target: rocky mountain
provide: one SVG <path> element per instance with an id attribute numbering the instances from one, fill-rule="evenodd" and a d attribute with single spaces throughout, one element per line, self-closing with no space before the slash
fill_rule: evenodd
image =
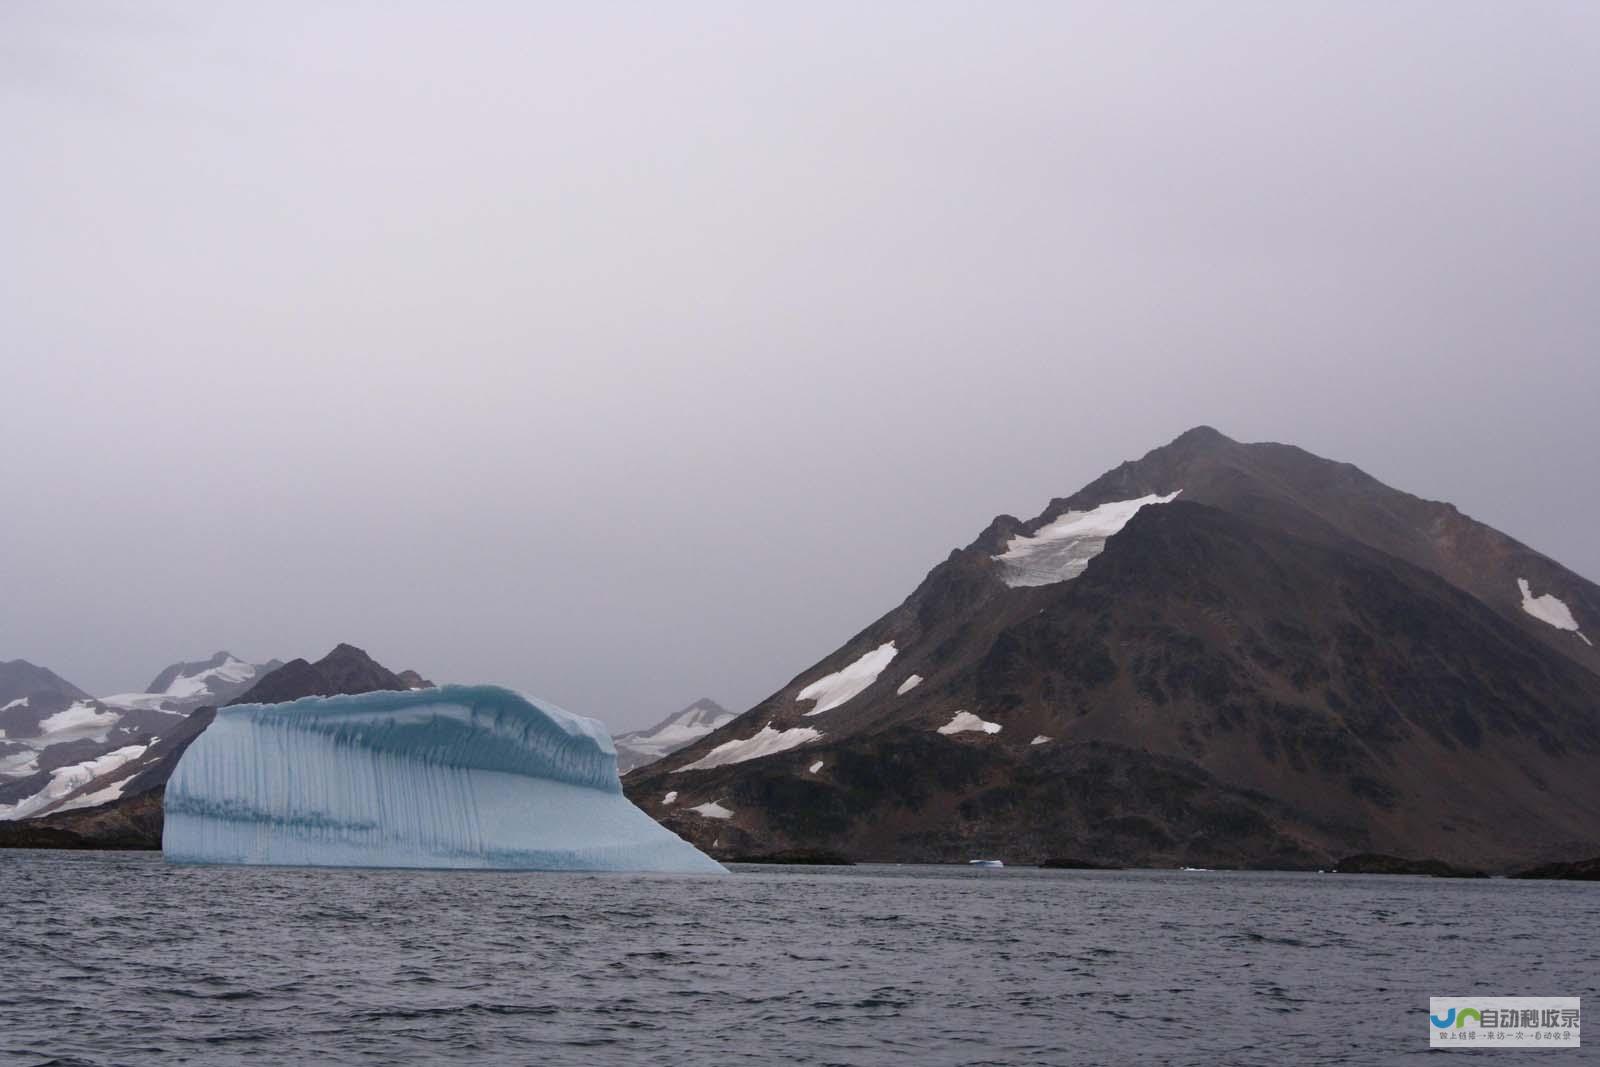
<path id="1" fill-rule="evenodd" d="M 147 691 L 93 698 L 48 671 L 19 660 L 3 666 L 0 681 L 31 692 L 9 700 L 0 713 L 0 820 L 90 807 L 116 797 L 97 782 L 126 775 L 162 737 L 170 737 L 190 713 L 205 703 L 220 704 L 240 692 L 279 663 L 249 664 L 223 651 L 206 661 L 174 664 L 159 673 Z"/>
<path id="2" fill-rule="evenodd" d="M 146 689 L 146 693 L 162 695 L 177 703 L 192 707 L 223 705 L 246 691 L 264 675 L 283 665 L 275 659 L 262 664 L 249 664 L 225 651 L 218 651 L 209 660 L 172 664 L 159 673 Z"/>
<path id="3" fill-rule="evenodd" d="M 712 700 L 703 698 L 646 729 L 615 735 L 613 741 L 617 751 L 619 773 L 624 774 L 649 764 L 688 745 L 733 720 L 735 716 Z"/>
<path id="4" fill-rule="evenodd" d="M 161 798 L 167 781 L 185 749 L 214 719 L 216 707 L 206 706 L 172 720 L 158 736 L 151 736 L 84 765 L 88 775 L 75 774 L 70 789 L 51 798 L 49 803 L 12 816 L 13 822 L 0 822 L 0 847 L 160 848 L 162 817 Z M 342 644 L 314 663 L 298 658 L 264 673 L 249 688 L 226 703 L 277 703 L 302 697 L 430 687 L 412 671 L 395 674 L 352 645 Z M 190 671 L 180 670 L 173 679 L 199 678 L 225 664 L 208 663 Z M 217 673 L 196 684 L 219 685 Z M 405 676 L 424 682 L 421 686 L 408 685 Z"/>
<path id="5" fill-rule="evenodd" d="M 49 670 L 20 659 L 0 663 L 0 708 L 9 708 L 47 699 L 62 707 L 75 700 L 89 699 L 89 694 Z"/>
<path id="6" fill-rule="evenodd" d="M 1003 516 L 933 569 L 905 601 L 738 719 L 626 779 L 630 797 L 685 836 L 720 856 L 815 847 L 866 860 L 951 861 L 985 855 L 1022 863 L 1063 856 L 1123 865 L 1320 867 L 1357 852 L 1427 857 L 1490 871 L 1600 853 L 1600 633 L 1600 587 L 1451 506 L 1392 489 L 1356 468 L 1282 444 L 1243 444 L 1201 427 L 1051 503 L 1032 521 Z"/>
<path id="7" fill-rule="evenodd" d="M 375 661 L 364 650 L 342 643 L 313 664 L 301 658 L 290 661 L 264 677 L 253 687 L 230 703 L 277 703 L 309 696 L 322 696 L 432 687 L 433 683 L 421 678 L 414 670 L 396 674 Z"/>

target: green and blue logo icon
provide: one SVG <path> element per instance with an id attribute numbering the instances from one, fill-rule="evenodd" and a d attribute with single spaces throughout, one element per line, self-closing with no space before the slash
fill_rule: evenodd
<path id="1" fill-rule="evenodd" d="M 1478 1009 L 1469 1007 L 1458 1010 L 1456 1007 L 1450 1007 L 1443 1017 L 1436 1014 L 1430 1014 L 1430 1022 L 1435 1028 L 1444 1029 L 1465 1027 L 1468 1019 L 1473 1019 L 1481 1025 L 1482 1021 L 1482 1013 Z"/>

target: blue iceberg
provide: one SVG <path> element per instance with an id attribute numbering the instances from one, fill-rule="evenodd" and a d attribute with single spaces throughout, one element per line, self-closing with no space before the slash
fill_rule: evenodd
<path id="1" fill-rule="evenodd" d="M 725 873 L 721 865 L 663 827 L 626 799 L 621 790 L 612 740 L 601 724 L 496 686 L 446 686 L 427 690 L 299 699 L 289 703 L 225 707 L 183 755 L 166 788 L 163 851 L 167 860 L 184 863 Z"/>

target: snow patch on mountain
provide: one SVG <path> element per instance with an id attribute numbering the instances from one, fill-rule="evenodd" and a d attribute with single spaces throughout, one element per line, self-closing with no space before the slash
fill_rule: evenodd
<path id="1" fill-rule="evenodd" d="M 840 706 L 869 687 L 896 656 L 898 650 L 894 641 L 889 641 L 868 652 L 841 670 L 825 676 L 802 689 L 797 696 L 797 701 L 811 700 L 816 702 L 816 706 L 804 715 L 813 716 Z"/>
<path id="2" fill-rule="evenodd" d="M 117 724 L 120 717 L 115 713 L 93 703 L 80 701 L 74 703 L 67 708 L 40 721 L 40 735 L 46 735 L 107 729 Z"/>
<path id="3" fill-rule="evenodd" d="M 957 712 L 949 723 L 936 729 L 939 734 L 952 735 L 962 732 L 982 732 L 986 734 L 998 734 L 1003 729 L 1000 724 L 983 720 L 975 714 L 963 710 Z"/>
<path id="4" fill-rule="evenodd" d="M 1030 745 L 1033 746 L 1049 743 L 1052 739 L 1045 735 L 1037 735 L 1030 741 Z"/>
<path id="5" fill-rule="evenodd" d="M 917 674 L 912 674 L 906 678 L 896 690 L 896 695 L 903 695 L 915 688 L 923 681 L 923 677 Z"/>
<path id="6" fill-rule="evenodd" d="M 818 739 L 823 736 L 819 730 L 807 727 L 796 727 L 785 730 L 775 730 L 770 723 L 750 738 L 729 741 L 715 747 L 700 759 L 681 767 L 680 771 L 704 770 L 770 756 Z"/>
<path id="7" fill-rule="evenodd" d="M 687 809 L 708 818 L 723 820 L 730 819 L 735 812 L 714 801 L 692 807 Z"/>
<path id="8" fill-rule="evenodd" d="M 251 664 L 226 651 L 219 651 L 206 660 L 174 663 L 163 669 L 147 687 L 146 694 L 164 697 L 163 708 L 187 710 L 204 705 L 221 705 L 241 695 L 262 676 L 282 664 L 274 659 L 262 664 Z M 131 698 L 139 695 L 127 694 Z"/>
<path id="9" fill-rule="evenodd" d="M 1009 587 L 1034 587 L 1070 580 L 1082 574 L 1090 561 L 1104 551 L 1106 541 L 1120 531 L 1139 510 L 1147 505 L 1169 503 L 1179 495 L 1180 490 L 1166 495 L 1151 495 L 1130 500 L 1107 502 L 1088 511 L 1068 511 L 1031 535 L 1019 535 L 1010 539 L 1005 552 L 991 558 L 1001 564 L 1001 580 Z"/>
<path id="10" fill-rule="evenodd" d="M 1522 598 L 1521 608 L 1528 614 L 1558 629 L 1573 632 L 1592 647 L 1592 643 L 1587 636 L 1583 634 L 1575 617 L 1567 604 L 1553 594 L 1533 595 L 1530 582 L 1524 578 L 1519 578 L 1517 582 Z"/>
<path id="11" fill-rule="evenodd" d="M 98 778 L 114 771 L 142 755 L 149 746 L 145 744 L 125 746 L 85 761 L 53 770 L 48 784 L 36 793 L 13 804 L 0 805 L 0 819 L 18 819 L 50 809 L 57 802 Z M 62 807 L 89 806 L 78 798 L 74 798 L 74 803 Z M 120 795 L 120 784 L 116 794 Z"/>
<path id="12" fill-rule="evenodd" d="M 257 668 L 226 653 L 223 661 L 219 664 L 189 675 L 180 674 L 170 682 L 165 691 L 166 695 L 182 700 L 212 694 L 212 681 L 235 685 L 251 679 L 256 675 Z"/>
<path id="13" fill-rule="evenodd" d="M 168 710 L 173 700 L 165 693 L 123 693 L 98 698 L 100 703 L 123 710 L 140 710 L 155 711 Z"/>

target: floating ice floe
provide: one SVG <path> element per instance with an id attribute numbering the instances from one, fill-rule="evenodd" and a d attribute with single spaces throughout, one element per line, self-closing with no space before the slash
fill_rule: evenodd
<path id="1" fill-rule="evenodd" d="M 962 710 L 957 712 L 949 723 L 936 729 L 939 734 L 950 735 L 962 732 L 982 732 L 988 734 L 998 734 L 1002 728 L 1000 724 L 983 720 L 975 714 Z"/>
<path id="2" fill-rule="evenodd" d="M 798 701 L 811 700 L 816 702 L 816 706 L 804 714 L 811 716 L 826 712 L 843 704 L 870 686 L 895 657 L 897 649 L 894 641 L 888 641 L 869 652 L 841 670 L 823 677 L 803 688 L 797 696 Z"/>
<path id="3" fill-rule="evenodd" d="M 680 771 L 703 770 L 765 757 L 788 750 L 823 736 L 821 731 L 807 727 L 796 727 L 785 730 L 775 730 L 770 723 L 750 738 L 729 741 L 716 746 L 700 759 L 679 768 Z"/>
<path id="4" fill-rule="evenodd" d="M 915 688 L 923 681 L 923 677 L 917 674 L 912 674 L 905 679 L 896 690 L 896 695 L 903 695 Z"/>
<path id="5" fill-rule="evenodd" d="M 1068 511 L 1031 535 L 1019 535 L 1010 539 L 1005 552 L 992 558 L 1001 564 L 1003 582 L 1010 587 L 1029 587 L 1046 585 L 1073 579 L 1083 572 L 1091 559 L 1103 552 L 1107 539 L 1119 532 L 1134 515 L 1145 506 L 1170 502 L 1178 496 L 1179 490 L 1166 495 L 1151 495 L 1130 500 L 1108 502 L 1088 511 Z"/>
<path id="6" fill-rule="evenodd" d="M 1529 580 L 1520 577 L 1517 582 L 1522 598 L 1522 609 L 1530 615 L 1558 629 L 1574 632 L 1587 644 L 1594 645 L 1587 636 L 1583 634 L 1570 608 L 1561 600 L 1553 594 L 1533 596 Z"/>
<path id="7" fill-rule="evenodd" d="M 699 872 L 722 872 L 720 865 L 651 819 L 622 795 L 612 742 L 602 725 L 498 686 L 447 686 L 434 689 L 304 699 L 282 704 L 226 707 L 186 751 L 166 788 L 163 848 L 168 859 L 179 862 L 316 866 L 479 868 Z"/>

